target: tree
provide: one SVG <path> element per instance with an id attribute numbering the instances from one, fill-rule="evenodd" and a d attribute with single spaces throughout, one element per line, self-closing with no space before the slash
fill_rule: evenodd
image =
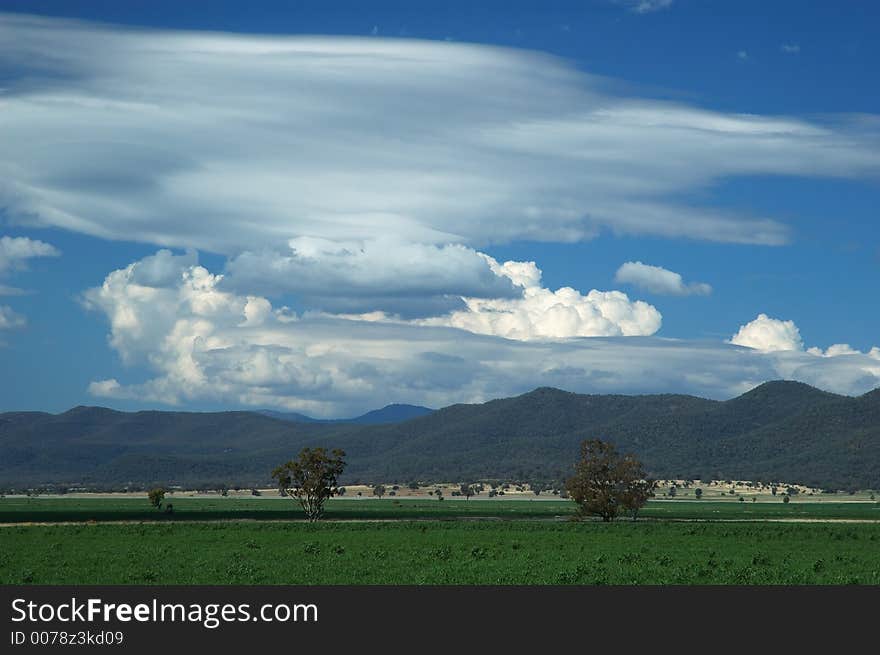
<path id="1" fill-rule="evenodd" d="M 156 508 L 160 509 L 166 493 L 164 488 L 154 488 L 148 492 L 148 498 L 151 505 Z"/>
<path id="2" fill-rule="evenodd" d="M 790 502 L 790 496 L 786 494 L 786 495 L 783 496 L 783 503 L 787 504 L 788 503 Z"/>
<path id="3" fill-rule="evenodd" d="M 648 479 L 639 461 L 632 455 L 619 455 L 613 445 L 597 439 L 583 441 L 581 445 L 581 457 L 575 466 L 575 474 L 565 482 L 565 488 L 570 496 L 579 506 L 579 512 L 583 515 L 598 515 L 606 522 L 613 520 L 622 509 L 630 511 L 635 518 L 638 511 L 652 494 L 657 483 Z"/>
<path id="4" fill-rule="evenodd" d="M 372 492 L 374 496 L 376 496 L 380 498 L 385 494 L 386 490 L 384 486 L 385 485 L 375 485 L 373 488 Z"/>
<path id="5" fill-rule="evenodd" d="M 466 497 L 466 501 L 470 497 L 474 495 L 475 491 L 473 485 L 464 483 L 460 485 L 460 494 Z"/>
<path id="6" fill-rule="evenodd" d="M 345 468 L 344 451 L 336 449 L 329 453 L 325 448 L 303 448 L 296 460 L 292 460 L 276 468 L 271 475 L 277 480 L 279 491 L 283 495 L 291 497 L 299 502 L 310 522 L 314 522 L 321 518 L 325 501 L 337 493 L 337 480 Z"/>
<path id="7" fill-rule="evenodd" d="M 700 488 L 696 488 L 694 493 L 697 500 L 701 499 L 703 494 L 703 490 Z"/>
<path id="8" fill-rule="evenodd" d="M 639 510 L 647 503 L 648 499 L 655 495 L 656 482 L 649 479 L 644 479 L 644 471 L 641 470 L 641 465 L 633 458 L 627 458 L 625 464 L 626 467 L 635 467 L 637 470 L 632 471 L 632 478 L 630 483 L 626 485 L 620 495 L 620 504 L 623 509 L 629 513 L 633 521 L 636 521 Z"/>

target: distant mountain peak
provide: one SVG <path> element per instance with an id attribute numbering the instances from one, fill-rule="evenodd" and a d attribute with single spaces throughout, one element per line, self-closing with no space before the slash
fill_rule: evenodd
<path id="1" fill-rule="evenodd" d="M 801 395 L 807 397 L 823 397 L 827 398 L 840 397 L 835 394 L 823 391 L 817 388 L 805 383 L 797 381 L 780 379 L 764 382 L 738 397 L 740 398 L 761 397 L 766 397 L 780 395 Z"/>

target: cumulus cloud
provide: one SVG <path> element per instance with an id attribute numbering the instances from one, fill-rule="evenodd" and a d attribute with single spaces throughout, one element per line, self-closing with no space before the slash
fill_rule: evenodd
<path id="1" fill-rule="evenodd" d="M 793 321 L 774 319 L 761 312 L 756 319 L 740 327 L 739 331 L 731 338 L 730 343 L 763 351 L 798 351 L 803 350 L 803 342 L 798 328 Z"/>
<path id="2" fill-rule="evenodd" d="M 786 43 L 779 46 L 782 53 L 788 54 L 795 55 L 799 54 L 801 49 L 799 44 L 793 43 Z"/>
<path id="3" fill-rule="evenodd" d="M 10 306 L 0 305 L 0 330 L 21 328 L 26 325 L 26 318 L 15 312 Z"/>
<path id="4" fill-rule="evenodd" d="M 478 249 L 488 243 L 521 239 L 572 241 L 591 238 L 599 231 L 778 245 L 789 239 L 789 228 L 774 218 L 684 203 L 683 194 L 736 175 L 877 176 L 880 160 L 876 136 L 862 123 L 839 121 L 820 124 L 793 118 L 715 112 L 682 104 L 620 95 L 606 81 L 544 54 L 479 45 L 380 38 L 263 36 L 116 28 L 57 19 L 2 14 L 0 18 L 0 66 L 5 70 L 0 160 L 0 201 L 13 221 L 60 227 L 93 235 L 236 255 L 272 250 L 289 258 L 282 245 L 301 237 L 361 242 L 391 233 L 406 242 L 444 247 L 454 242 Z M 634 7 L 658 8 L 665 3 L 643 2 Z"/>
<path id="5" fill-rule="evenodd" d="M 654 334 L 661 326 L 662 316 L 656 308 L 642 301 L 632 301 L 623 292 L 592 290 L 585 295 L 567 286 L 553 291 L 541 286 L 541 272 L 533 262 L 520 262 L 510 261 L 500 264 L 491 257 L 485 256 L 492 270 L 500 277 L 507 278 L 522 290 L 519 298 L 464 298 L 465 308 L 443 316 L 424 319 L 418 324 L 451 326 L 472 332 L 520 340 L 597 336 L 641 336 Z"/>
<path id="6" fill-rule="evenodd" d="M 834 344 L 823 350 L 817 347 L 810 347 L 805 350 L 799 329 L 793 321 L 774 319 L 762 313 L 753 321 L 740 327 L 739 331 L 731 339 L 729 343 L 765 352 L 800 353 L 793 359 L 779 358 L 777 371 L 823 388 L 825 376 L 832 375 L 839 385 L 857 389 L 867 384 L 866 391 L 878 385 L 880 381 L 876 378 L 880 373 L 880 348 L 875 346 L 866 352 L 859 351 L 848 344 Z M 821 358 L 827 362 L 817 363 L 814 358 Z M 805 359 L 801 354 L 810 356 Z"/>
<path id="7" fill-rule="evenodd" d="M 709 284 L 697 282 L 685 283 L 681 275 L 661 267 L 644 264 L 640 261 L 624 263 L 617 271 L 615 275 L 615 281 L 622 284 L 629 284 L 646 291 L 660 295 L 673 295 L 677 296 L 696 295 L 710 295 L 713 289 Z"/>
<path id="8" fill-rule="evenodd" d="M 61 253 L 53 246 L 45 242 L 24 237 L 16 237 L 2 236 L 0 240 L 0 274 L 23 268 L 29 259 L 40 257 L 57 257 Z"/>
<path id="9" fill-rule="evenodd" d="M 722 343 L 696 342 L 648 337 L 607 337 L 515 340 L 442 325 L 427 325 L 414 321 L 364 320 L 317 314 L 294 315 L 264 299 L 223 290 L 223 278 L 198 265 L 192 253 L 180 255 L 164 251 L 109 274 L 102 285 L 85 293 L 85 303 L 109 318 L 111 346 L 129 363 L 144 365 L 154 375 L 145 382 L 132 384 L 113 378 L 94 380 L 88 391 L 98 397 L 178 404 L 195 401 L 254 407 L 276 407 L 328 416 L 346 415 L 395 400 L 431 406 L 480 401 L 515 394 L 543 385 L 593 393 L 670 391 L 724 398 L 734 396 L 766 380 L 782 377 L 802 380 L 839 393 L 862 393 L 880 384 L 880 353 L 823 359 L 801 351 L 766 352 Z M 540 272 L 532 262 L 494 262 L 493 268 L 504 272 L 524 291 L 540 288 Z"/>
<path id="10" fill-rule="evenodd" d="M 299 237 L 289 240 L 286 251 L 243 252 L 227 264 L 227 284 L 230 288 L 258 290 L 268 294 L 294 293 L 307 307 L 336 313 L 345 312 L 383 311 L 405 316 L 438 314 L 462 307 L 462 296 L 481 298 L 514 297 L 518 294 L 509 278 L 494 273 L 481 253 L 460 244 L 439 246 L 405 242 L 394 236 L 381 236 L 364 241 L 334 241 L 313 237 Z"/>

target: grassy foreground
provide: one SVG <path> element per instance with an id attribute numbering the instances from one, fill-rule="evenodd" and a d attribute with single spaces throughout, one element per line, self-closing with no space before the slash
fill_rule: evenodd
<path id="1" fill-rule="evenodd" d="M 145 496 L 141 497 L 40 497 L 36 498 L 14 497 L 0 499 L 0 523 L 34 522 L 141 521 L 199 521 L 236 519 L 273 520 L 302 519 L 302 512 L 293 500 L 280 498 L 204 497 L 169 497 L 165 500 L 174 504 L 174 513 L 169 515 L 150 507 Z M 326 504 L 326 519 L 453 519 L 468 518 L 541 519 L 566 518 L 574 515 L 575 507 L 572 501 L 552 500 L 438 500 L 384 498 L 380 499 L 333 499 Z M 880 520 L 880 503 L 862 502 L 819 502 L 793 501 L 785 505 L 779 499 L 772 502 L 701 501 L 687 500 L 651 500 L 639 516 L 656 519 L 701 520 L 821 519 Z"/>
<path id="2" fill-rule="evenodd" d="M 880 584 L 880 524 L 617 522 L 613 524 L 533 521 L 338 523 L 219 522 L 214 523 L 116 524 L 0 527 L 0 582 L 6 584 L 595 584 Z"/>

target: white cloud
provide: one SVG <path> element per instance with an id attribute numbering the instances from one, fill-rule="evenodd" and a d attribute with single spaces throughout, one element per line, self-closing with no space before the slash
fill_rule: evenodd
<path id="1" fill-rule="evenodd" d="M 26 320 L 25 317 L 15 312 L 10 306 L 0 305 L 0 330 L 23 328 L 26 324 Z"/>
<path id="2" fill-rule="evenodd" d="M 289 240 L 287 252 L 266 251 L 242 253 L 228 262 L 226 284 L 233 289 L 255 290 L 267 294 L 294 293 L 308 307 L 337 313 L 348 312 L 383 311 L 403 315 L 426 315 L 442 313 L 462 306 L 461 296 L 485 298 L 510 297 L 518 295 L 509 279 L 495 274 L 480 253 L 459 243 L 440 246 L 405 242 L 394 236 L 381 236 L 361 241 L 334 241 L 311 237 L 300 237 Z"/>
<path id="3" fill-rule="evenodd" d="M 661 267 L 644 264 L 640 261 L 624 263 L 617 271 L 615 275 L 615 281 L 622 284 L 629 284 L 646 291 L 661 295 L 673 295 L 677 296 L 696 295 L 710 295 L 713 289 L 709 284 L 697 282 L 685 283 L 681 275 Z"/>
<path id="4" fill-rule="evenodd" d="M 254 407 L 276 407 L 331 416 L 350 414 L 394 400 L 432 406 L 481 401 L 514 394 L 545 385 L 592 393 L 681 392 L 726 399 L 771 378 L 799 379 L 839 393 L 862 393 L 880 384 L 880 354 L 825 358 L 798 351 L 763 352 L 722 343 L 692 342 L 651 337 L 608 337 L 518 340 L 479 334 L 460 329 L 407 322 L 355 320 L 315 315 L 296 316 L 275 308 L 265 298 L 249 297 L 221 290 L 223 279 L 195 263 L 192 254 L 180 256 L 164 252 L 109 274 L 103 285 L 86 293 L 86 303 L 110 319 L 110 344 L 130 363 L 144 364 L 154 376 L 142 384 L 128 384 L 114 378 L 93 381 L 88 390 L 98 397 L 169 403 L 211 402 Z M 540 288 L 539 270 L 530 262 L 494 263 L 521 284 L 523 291 Z"/>
<path id="5" fill-rule="evenodd" d="M 779 370 L 787 375 L 795 376 L 802 381 L 824 388 L 826 375 L 837 372 L 837 384 L 844 385 L 843 379 L 849 379 L 850 388 L 862 388 L 858 385 L 866 384 L 868 390 L 879 384 L 880 368 L 876 363 L 880 358 L 880 348 L 874 346 L 867 352 L 862 352 L 845 343 L 831 345 L 826 350 L 816 347 L 807 348 L 804 354 L 813 358 L 836 359 L 834 364 L 818 364 L 799 355 L 795 360 L 780 360 Z M 771 318 L 762 313 L 753 321 L 740 327 L 738 333 L 731 338 L 730 343 L 765 352 L 804 352 L 804 346 L 799 329 L 792 320 L 787 321 Z M 842 365 L 841 360 L 847 360 L 851 364 Z M 792 366 L 787 363 L 793 361 L 797 366 Z"/>
<path id="6" fill-rule="evenodd" d="M 876 135 L 861 123 L 813 123 L 793 118 L 721 113 L 675 103 L 621 96 L 605 81 L 546 54 L 485 46 L 400 39 L 260 36 L 115 28 L 55 19 L 0 15 L 0 65 L 5 71 L 0 132 L 0 201 L 14 222 L 55 226 L 102 237 L 238 255 L 244 251 L 284 253 L 287 241 L 304 237 L 365 243 L 385 234 L 406 242 L 444 247 L 455 242 L 473 248 L 516 239 L 571 241 L 592 238 L 598 230 L 743 243 L 779 244 L 788 241 L 790 228 L 771 217 L 685 204 L 681 197 L 733 175 L 776 175 L 854 177 L 877 176 L 880 164 Z"/>
<path id="7" fill-rule="evenodd" d="M 518 262 L 510 261 L 500 264 L 491 257 L 485 256 L 495 274 L 509 279 L 522 290 L 519 298 L 464 298 L 465 308 L 447 315 L 420 320 L 417 324 L 450 326 L 476 333 L 492 335 L 519 340 L 597 336 L 641 336 L 654 334 L 661 326 L 662 316 L 656 308 L 642 301 L 631 301 L 623 292 L 591 290 L 586 296 L 568 286 L 552 291 L 540 285 L 541 272 L 533 262 Z"/>
<path id="8" fill-rule="evenodd" d="M 812 347 L 806 350 L 811 354 L 823 357 L 834 357 L 852 355 L 866 355 L 876 359 L 880 359 L 880 348 L 874 347 L 865 354 L 847 344 L 833 344 L 823 351 L 820 347 Z"/>
<path id="9" fill-rule="evenodd" d="M 29 259 L 40 257 L 57 257 L 61 253 L 53 246 L 45 242 L 24 237 L 16 237 L 2 236 L 0 240 L 0 274 L 23 268 Z"/>
<path id="10" fill-rule="evenodd" d="M 741 50 L 737 52 L 737 58 L 741 61 L 746 61 L 750 59 L 748 52 L 744 50 Z"/>
<path id="11" fill-rule="evenodd" d="M 779 46 L 782 53 L 788 54 L 795 55 L 799 54 L 801 49 L 799 45 L 795 43 L 786 43 Z"/>
<path id="12" fill-rule="evenodd" d="M 16 272 L 26 269 L 28 260 L 39 257 L 56 257 L 60 255 L 60 251 L 49 243 L 24 237 L 1 236 L 0 241 L 0 278 Z M 0 330 L 6 329 L 23 328 L 27 323 L 27 319 L 7 305 L 0 305 Z M 0 284 L 0 297 L 26 295 L 28 291 L 16 287 Z M 2 102 L 0 102 L 0 109 L 2 109 Z"/>
<path id="13" fill-rule="evenodd" d="M 785 321 L 768 317 L 766 314 L 760 313 L 756 319 L 740 327 L 739 331 L 731 338 L 730 343 L 737 345 L 768 352 L 773 351 L 798 351 L 803 350 L 803 342 L 798 328 L 792 320 Z"/>
<path id="14" fill-rule="evenodd" d="M 651 13 L 669 8 L 673 5 L 673 0 L 612 0 L 617 4 L 627 7 L 631 12 L 642 14 L 647 13 Z"/>

